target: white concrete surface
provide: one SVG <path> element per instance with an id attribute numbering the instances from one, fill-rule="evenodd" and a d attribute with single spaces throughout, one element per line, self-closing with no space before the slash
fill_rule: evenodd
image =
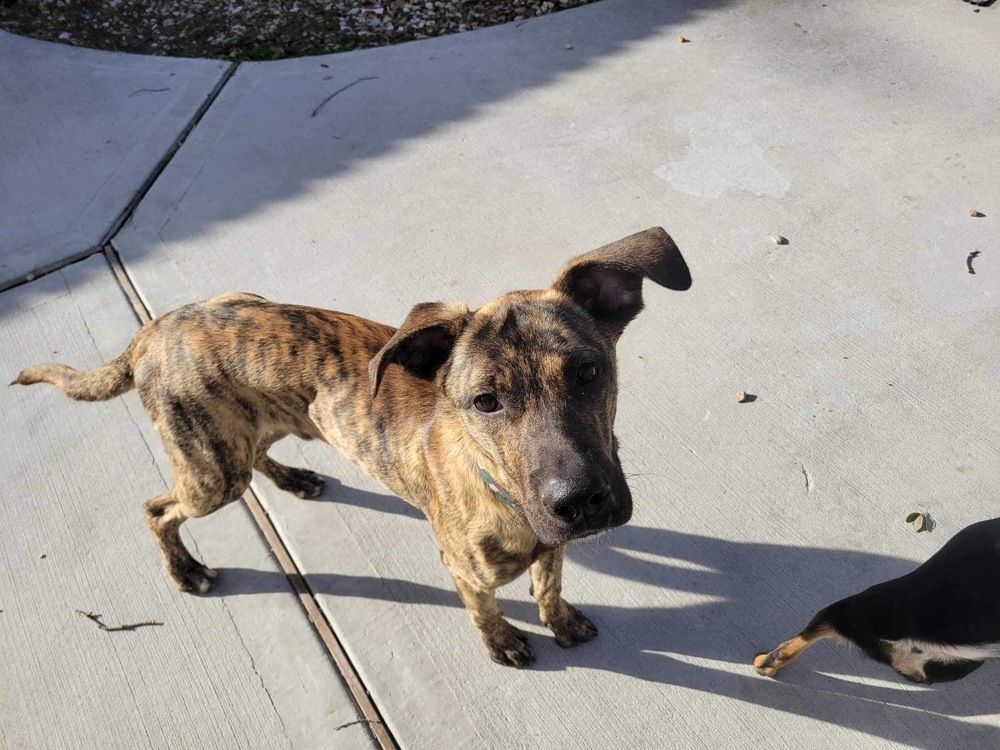
<path id="1" fill-rule="evenodd" d="M 76 404 L 46 385 L 0 390 L 4 427 L 0 450 L 0 630 L 3 676 L 0 680 L 0 748 L 331 748 L 371 748 L 364 726 L 335 729 L 358 716 L 333 666 L 244 509 L 236 504 L 208 519 L 190 524 L 189 544 L 221 571 L 217 593 L 201 598 L 177 593 L 163 570 L 155 544 L 144 523 L 141 502 L 163 491 L 167 472 L 160 449 L 135 394 L 100 404 Z M 91 367 L 121 352 L 138 325 L 102 255 L 0 295 L 0 369 L 10 378 L 25 364 L 55 360 Z M 130 632 L 105 632 L 74 614 L 74 609 L 98 612 L 109 625 L 155 620 L 163 624 Z M 258 576 L 275 583 L 266 593 L 253 590 Z"/>
<path id="2" fill-rule="evenodd" d="M 98 244 L 185 127 L 229 66 L 225 62 L 147 57 L 78 49 L 19 37 L 0 31 L 0 285 Z"/>
<path id="3" fill-rule="evenodd" d="M 393 48 L 278 63 L 243 65 L 115 242 L 145 298 L 157 312 L 231 288 L 398 321 L 415 301 L 464 296 L 476 304 L 505 289 L 546 284 L 568 256 L 656 223 L 667 227 L 687 255 L 695 287 L 683 295 L 648 289 L 648 307 L 622 340 L 619 435 L 638 501 L 632 526 L 572 552 L 565 591 L 602 629 L 597 642 L 562 652 L 536 623 L 523 580 L 505 592 L 507 614 L 532 632 L 538 666 L 523 673 L 492 666 L 459 604 L 425 524 L 322 445 L 282 446 L 285 456 L 340 478 L 322 502 L 304 503 L 261 486 L 266 500 L 397 737 L 405 747 L 718 747 L 831 748 L 994 746 L 1000 742 L 1000 666 L 985 668 L 958 685 L 919 690 L 850 652 L 819 646 L 775 682 L 756 677 L 749 664 L 753 654 L 796 631 L 823 604 L 912 567 L 968 522 L 994 516 L 1000 480 L 996 442 L 1000 273 L 997 249 L 1000 72 L 990 52 L 1000 45 L 997 12 L 974 14 L 964 3 L 701 3 L 606 0 L 593 6 L 526 23 Z M 939 524 L 934 534 L 916 535 L 902 520 L 910 510 L 929 510 Z M 313 117 L 316 106 L 337 88 L 373 76 L 342 92 Z M 736 389 L 758 395 L 752 404 L 733 403 Z"/>

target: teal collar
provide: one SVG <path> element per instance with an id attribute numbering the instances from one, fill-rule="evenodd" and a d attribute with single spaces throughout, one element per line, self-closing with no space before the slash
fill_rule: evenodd
<path id="1" fill-rule="evenodd" d="M 517 509 L 517 507 L 508 491 L 501 486 L 499 482 L 495 479 L 477 462 L 476 467 L 479 474 L 487 486 L 504 504 L 513 509 Z"/>

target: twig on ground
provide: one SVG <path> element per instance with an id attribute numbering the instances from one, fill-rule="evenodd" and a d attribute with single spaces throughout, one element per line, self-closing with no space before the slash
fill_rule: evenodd
<path id="1" fill-rule="evenodd" d="M 360 719 L 343 724 L 335 728 L 335 731 L 339 731 L 343 729 L 354 725 L 361 724 L 371 724 L 375 723 L 379 724 L 380 722 L 370 719 Z"/>
<path id="2" fill-rule="evenodd" d="M 370 76 L 360 78 L 342 87 L 325 98 L 313 111 L 310 116 L 312 117 L 316 117 L 326 104 L 339 94 L 353 86 L 361 82 L 369 80 L 378 80 L 378 77 Z"/>
<path id="3" fill-rule="evenodd" d="M 123 624 L 115 626 L 109 626 L 99 620 L 101 615 L 90 612 L 75 610 L 76 614 L 95 623 L 99 629 L 109 632 L 124 631 L 133 631 L 140 627 L 155 626 L 163 626 L 162 622 L 150 620 L 131 624 Z"/>
<path id="4" fill-rule="evenodd" d="M 142 93 L 155 93 L 169 91 L 169 87 L 162 88 L 145 88 L 139 89 L 131 93 L 128 98 L 132 98 Z"/>

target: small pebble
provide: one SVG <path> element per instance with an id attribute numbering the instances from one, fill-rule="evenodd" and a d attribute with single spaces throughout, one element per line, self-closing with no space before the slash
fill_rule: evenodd
<path id="1" fill-rule="evenodd" d="M 46 559 L 47 555 L 44 553 L 43 553 L 39 555 L 40 559 Z"/>
<path id="2" fill-rule="evenodd" d="M 36 277 L 34 273 L 30 273 L 26 275 L 25 279 L 28 283 L 29 282 L 33 281 Z"/>
<path id="3" fill-rule="evenodd" d="M 680 43 L 688 43 L 690 40 L 683 36 L 678 36 L 677 41 Z"/>
<path id="4" fill-rule="evenodd" d="M 970 209 L 969 212 L 969 216 L 974 218 L 983 217 L 984 215 L 977 210 L 975 209 Z"/>
<path id="5" fill-rule="evenodd" d="M 742 391 L 738 391 L 734 393 L 734 400 L 739 403 L 745 402 L 747 398 L 746 392 Z"/>
<path id="6" fill-rule="evenodd" d="M 931 531 L 934 524 L 928 513 L 922 512 L 915 512 L 909 514 L 906 518 L 906 522 L 910 524 L 914 529 L 918 533 L 925 531 Z"/>
<path id="7" fill-rule="evenodd" d="M 565 47 L 566 50 L 573 50 L 574 48 L 575 47 L 571 44 L 566 44 Z"/>
<path id="8" fill-rule="evenodd" d="M 774 234 L 770 238 L 772 242 L 777 245 L 783 245 L 788 244 L 788 241 L 784 236 Z"/>

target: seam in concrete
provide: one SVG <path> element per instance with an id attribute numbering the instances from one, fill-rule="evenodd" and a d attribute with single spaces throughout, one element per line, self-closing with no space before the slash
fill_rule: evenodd
<path id="1" fill-rule="evenodd" d="M 174 141 L 140 187 L 133 198 L 105 233 L 100 242 L 100 248 L 105 247 L 131 220 L 138 206 L 184 143 L 206 114 L 240 66 L 238 62 L 230 65 Z"/>
<path id="2" fill-rule="evenodd" d="M 364 718 L 356 723 L 364 723 L 382 750 L 399 750 L 399 746 L 390 732 L 372 698 L 318 603 L 304 576 L 292 558 L 284 542 L 252 488 L 244 494 L 243 500 L 255 523 L 297 597 L 302 607 L 339 672 L 359 711 Z M 120 288 L 132 307 L 135 315 L 142 324 L 152 321 L 152 315 L 141 299 L 114 247 L 108 242 L 103 250 Z"/>
<path id="3" fill-rule="evenodd" d="M 23 277 L 0 283 L 0 293 L 13 289 L 60 270 L 68 266 L 86 259 L 103 251 L 101 246 L 94 246 L 63 259 L 37 268 Z"/>
<path id="4" fill-rule="evenodd" d="M 226 601 L 226 596 L 219 597 L 224 612 L 232 624 L 235 634 L 249 661 L 252 669 L 271 706 L 275 716 L 281 726 L 286 739 L 291 747 L 292 742 L 286 725 L 263 678 L 258 669 L 252 653 L 249 649 Z M 204 560 L 204 557 L 199 553 L 199 558 Z"/>
<path id="5" fill-rule="evenodd" d="M 98 244 L 67 257 L 37 268 L 20 278 L 0 283 L 0 293 L 26 284 L 102 252 L 108 244 L 132 218 L 138 206 L 209 109 L 239 67 L 239 63 L 232 63 L 225 71 L 186 125 L 149 174 L 130 201 L 107 230 Z"/>

